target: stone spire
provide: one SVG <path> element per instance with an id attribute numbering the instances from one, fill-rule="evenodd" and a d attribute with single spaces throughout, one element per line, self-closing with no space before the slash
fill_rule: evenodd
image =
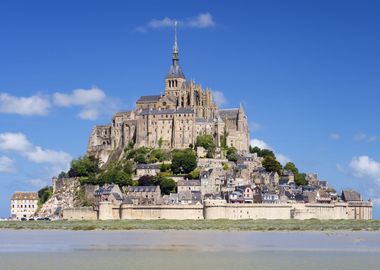
<path id="1" fill-rule="evenodd" d="M 175 21 L 174 26 L 174 42 L 172 56 L 172 64 L 166 77 L 167 78 L 180 78 L 185 79 L 185 77 L 179 64 L 179 52 L 177 38 L 177 21 Z"/>

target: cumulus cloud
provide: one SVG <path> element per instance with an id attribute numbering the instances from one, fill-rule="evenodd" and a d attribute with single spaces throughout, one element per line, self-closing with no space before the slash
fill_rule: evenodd
<path id="1" fill-rule="evenodd" d="M 78 117 L 84 120 L 94 120 L 98 119 L 101 114 L 113 113 L 118 106 L 118 100 L 110 98 L 100 89 L 96 87 L 93 87 L 89 89 L 77 89 L 68 94 L 64 93 L 57 92 L 53 94 L 53 105 L 60 107 L 71 107 L 75 106 L 81 109 L 79 113 L 78 112 Z"/>
<path id="2" fill-rule="evenodd" d="M 33 145 L 27 138 L 23 133 L 0 133 L 0 150 L 7 151 L 11 152 L 12 151 L 17 153 L 31 161 L 35 163 L 44 164 L 49 164 L 53 166 L 59 166 L 63 170 L 67 170 L 70 162 L 73 158 L 67 153 L 62 151 L 58 151 L 47 149 L 43 149 L 42 147 Z"/>
<path id="3" fill-rule="evenodd" d="M 14 171 L 14 161 L 10 158 L 6 156 L 0 156 L 0 173 L 9 173 Z"/>
<path id="4" fill-rule="evenodd" d="M 250 145 L 253 147 L 257 147 L 261 149 L 267 149 L 271 150 L 271 147 L 264 141 L 259 139 L 253 138 L 252 140 L 251 138 Z"/>
<path id="5" fill-rule="evenodd" d="M 379 139 L 378 136 L 369 135 L 364 133 L 359 133 L 354 135 L 354 140 L 357 141 L 358 141 L 374 142 L 377 141 Z"/>
<path id="6" fill-rule="evenodd" d="M 40 95 L 36 95 L 28 97 L 18 97 L 5 93 L 0 93 L 0 113 L 17 114 L 25 116 L 42 115 L 47 115 L 51 106 L 49 99 Z"/>
<path id="7" fill-rule="evenodd" d="M 370 180 L 375 181 L 376 184 L 380 186 L 380 162 L 377 161 L 373 159 L 368 156 L 361 156 L 357 157 L 354 157 L 351 161 L 349 165 L 350 168 L 355 176 L 359 178 L 367 178 Z"/>
<path id="8" fill-rule="evenodd" d="M 76 89 L 70 94 L 66 94 L 57 92 L 53 94 L 53 101 L 56 106 L 68 107 L 73 106 L 87 106 L 98 103 L 103 101 L 106 97 L 105 93 L 100 89 L 95 87 L 88 89 Z"/>
<path id="9" fill-rule="evenodd" d="M 179 26 L 183 27 L 194 28 L 198 28 L 198 29 L 215 27 L 216 25 L 215 21 L 210 13 L 206 12 L 207 13 L 202 13 L 196 16 L 180 20 L 180 19 L 177 20 L 173 18 L 165 17 L 162 19 L 153 19 L 146 24 L 142 26 L 136 27 L 136 31 L 142 32 L 146 32 L 150 29 L 152 30 L 170 27 L 174 26 L 175 21 L 177 21 Z"/>
<path id="10" fill-rule="evenodd" d="M 219 91 L 212 91 L 212 93 L 214 101 L 219 107 L 226 103 L 227 101 L 223 93 Z"/>
<path id="11" fill-rule="evenodd" d="M 45 180 L 38 178 L 34 178 L 36 179 L 29 179 L 25 181 L 25 183 L 37 189 L 44 187 L 50 184 L 50 181 L 49 180 Z"/>
<path id="12" fill-rule="evenodd" d="M 341 135 L 337 133 L 331 133 L 329 136 L 330 139 L 333 140 L 339 140 L 341 137 Z"/>
<path id="13" fill-rule="evenodd" d="M 258 147 L 261 149 L 266 149 L 270 150 L 274 152 L 277 159 L 282 165 L 284 165 L 289 162 L 291 162 L 291 159 L 287 156 L 281 153 L 276 152 L 271 146 L 264 141 L 256 138 L 252 138 L 254 139 L 251 139 L 250 144 L 253 147 Z"/>

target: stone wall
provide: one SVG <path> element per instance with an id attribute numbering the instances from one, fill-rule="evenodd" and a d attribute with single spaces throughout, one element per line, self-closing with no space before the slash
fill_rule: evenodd
<path id="1" fill-rule="evenodd" d="M 98 218 L 101 220 L 136 219 L 144 220 L 165 219 L 181 220 L 220 219 L 242 220 L 247 219 L 266 219 L 270 220 L 279 219 L 296 219 L 300 220 L 311 219 L 318 219 L 322 220 L 335 219 L 361 219 L 363 220 L 372 219 L 372 203 L 367 203 L 363 202 L 359 203 L 313 204 L 232 204 L 217 200 L 206 200 L 203 205 L 164 205 L 142 206 L 125 204 L 117 205 L 107 202 L 101 202 L 99 206 L 99 214 Z M 83 208 L 71 208 L 64 211 L 64 218 L 69 219 L 86 219 L 87 214 L 90 219 L 94 219 L 95 214 L 88 210 L 84 211 Z"/>
<path id="2" fill-rule="evenodd" d="M 63 219 L 68 220 L 96 220 L 98 219 L 98 215 L 97 211 L 94 211 L 92 207 L 78 207 L 76 208 L 68 208 L 63 210 Z"/>

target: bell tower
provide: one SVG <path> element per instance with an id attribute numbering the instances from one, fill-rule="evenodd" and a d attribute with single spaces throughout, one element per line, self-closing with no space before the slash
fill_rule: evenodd
<path id="1" fill-rule="evenodd" d="M 185 82 L 185 77 L 179 64 L 179 51 L 177 41 L 177 20 L 174 24 L 174 42 L 172 56 L 172 63 L 168 72 L 165 79 L 165 94 L 168 95 L 173 95 L 178 97 L 181 88 L 183 83 Z"/>

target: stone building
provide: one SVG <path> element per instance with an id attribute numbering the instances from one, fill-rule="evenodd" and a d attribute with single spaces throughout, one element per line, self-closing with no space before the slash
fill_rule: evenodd
<path id="1" fill-rule="evenodd" d="M 28 219 L 32 217 L 35 213 L 38 207 L 38 199 L 39 201 L 38 194 L 35 192 L 15 192 L 12 197 L 11 200 L 11 206 L 10 204 L 11 212 L 11 218 L 14 219 L 20 220 L 23 218 Z"/>
<path id="2" fill-rule="evenodd" d="M 205 89 L 200 85 L 191 80 L 186 80 L 185 76 L 179 63 L 179 52 L 177 44 L 177 39 L 175 34 L 171 65 L 165 78 L 164 93 L 159 95 L 142 96 L 137 100 L 135 110 L 117 113 L 113 116 L 111 125 L 95 126 L 89 139 L 87 154 L 98 156 L 104 163 L 110 158 L 118 158 L 125 147 L 132 143 L 137 147 L 161 147 L 165 149 L 182 149 L 194 145 L 198 135 L 208 134 L 212 136 L 216 145 L 221 146 L 223 136 L 226 136 L 226 145 L 235 147 L 240 153 L 247 153 L 249 145 L 249 131 L 247 117 L 242 106 L 234 109 L 227 109 L 219 110 L 213 99 L 211 89 Z"/>

